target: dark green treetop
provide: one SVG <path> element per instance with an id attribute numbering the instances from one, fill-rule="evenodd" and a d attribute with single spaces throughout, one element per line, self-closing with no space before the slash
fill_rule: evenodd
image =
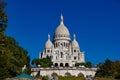
<path id="1" fill-rule="evenodd" d="M 6 5 L 6 3 L 1 0 L 0 1 L 0 80 L 2 80 L 9 77 L 14 77 L 19 74 L 22 73 L 22 68 L 25 64 L 27 66 L 26 73 L 30 73 L 30 67 L 29 63 L 30 61 L 30 57 L 28 56 L 28 52 L 23 48 L 20 46 L 19 46 L 18 42 L 15 42 L 17 41 L 13 38 L 5 35 L 5 32 L 4 34 L 6 27 L 7 29 L 7 23 L 8 19 L 6 14 L 4 10 L 4 9 Z"/>

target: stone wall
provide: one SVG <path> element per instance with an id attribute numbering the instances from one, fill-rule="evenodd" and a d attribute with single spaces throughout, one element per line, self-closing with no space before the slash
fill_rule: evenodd
<path id="1" fill-rule="evenodd" d="M 78 76 L 79 73 L 80 75 L 80 73 L 84 75 L 84 77 L 89 76 L 90 76 L 94 77 L 97 70 L 97 68 L 87 68 L 83 67 L 85 68 L 75 67 L 59 67 L 55 68 L 57 67 L 47 68 L 40 68 L 42 67 L 38 68 L 39 67 L 35 68 L 31 68 L 31 76 L 38 76 L 36 75 L 43 76 L 48 76 L 53 74 L 54 73 L 55 73 L 60 76 L 68 76 L 66 74 L 68 73 L 72 76 Z"/>

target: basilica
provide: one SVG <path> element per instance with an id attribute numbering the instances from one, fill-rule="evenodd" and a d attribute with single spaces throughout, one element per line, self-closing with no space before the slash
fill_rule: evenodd
<path id="1" fill-rule="evenodd" d="M 67 76 L 68 72 L 71 76 L 79 76 L 81 74 L 85 75 L 83 76 L 85 77 L 90 76 L 94 77 L 97 70 L 97 68 L 86 68 L 85 66 L 81 66 L 77 67 L 76 68 L 75 63 L 81 63 L 85 62 L 84 56 L 84 52 L 82 52 L 80 51 L 80 47 L 76 39 L 76 35 L 75 34 L 73 35 L 74 39 L 72 41 L 71 39 L 69 31 L 65 25 L 64 26 L 63 16 L 61 15 L 60 19 L 60 23 L 58 27 L 56 29 L 54 33 L 52 41 L 51 40 L 49 33 L 48 35 L 48 39 L 45 44 L 44 49 L 42 53 L 40 51 L 39 56 L 39 58 L 48 58 L 53 62 L 53 66 L 44 68 L 39 65 L 35 67 L 32 67 L 31 70 L 31 76 L 49 76 L 55 74 L 62 76 Z"/>
<path id="2" fill-rule="evenodd" d="M 75 66 L 75 63 L 78 63 L 85 62 L 84 57 L 84 52 L 82 52 L 80 51 L 80 47 L 76 39 L 76 35 L 75 34 L 73 35 L 74 39 L 72 40 L 71 41 L 70 34 L 70 33 L 68 29 L 64 24 L 64 20 L 62 14 L 60 18 L 60 23 L 58 27 L 56 29 L 54 33 L 53 39 L 51 42 L 50 37 L 49 33 L 48 35 L 48 39 L 45 44 L 44 51 L 43 50 L 42 55 L 40 52 L 41 57 L 40 55 L 40 58 L 50 58 L 53 63 L 55 67 L 64 67 Z"/>

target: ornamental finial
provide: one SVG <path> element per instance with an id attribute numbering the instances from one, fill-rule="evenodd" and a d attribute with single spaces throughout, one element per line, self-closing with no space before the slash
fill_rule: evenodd
<path id="1" fill-rule="evenodd" d="M 48 38 L 50 41 L 50 35 L 48 33 Z"/>
<path id="2" fill-rule="evenodd" d="M 63 16 L 61 12 L 61 18 L 60 16 L 61 20 L 61 24 L 65 24 L 63 22 Z"/>
<path id="3" fill-rule="evenodd" d="M 74 33 L 73 38 L 74 36 L 74 40 L 76 40 L 76 35 Z"/>

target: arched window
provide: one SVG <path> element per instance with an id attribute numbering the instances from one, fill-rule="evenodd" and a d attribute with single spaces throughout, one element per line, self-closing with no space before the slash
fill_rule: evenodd
<path id="1" fill-rule="evenodd" d="M 55 63 L 55 67 L 58 67 L 58 63 Z"/>
<path id="2" fill-rule="evenodd" d="M 51 50 L 47 50 L 48 54 L 50 51 Z"/>
<path id="3" fill-rule="evenodd" d="M 57 61 L 57 57 L 56 55 L 56 59 Z"/>
<path id="4" fill-rule="evenodd" d="M 65 67 L 69 67 L 69 64 L 67 63 L 65 63 Z"/>
<path id="5" fill-rule="evenodd" d="M 76 50 L 73 51 L 76 52 Z"/>
<path id="6" fill-rule="evenodd" d="M 57 44 L 56 42 L 56 46 L 57 48 Z"/>
<path id="7" fill-rule="evenodd" d="M 75 60 L 78 58 L 74 57 L 74 61 Z"/>
<path id="8" fill-rule="evenodd" d="M 63 58 L 63 52 L 61 52 L 61 58 Z"/>
<path id="9" fill-rule="evenodd" d="M 64 43 L 64 47 L 67 47 L 65 45 L 65 41 Z"/>

